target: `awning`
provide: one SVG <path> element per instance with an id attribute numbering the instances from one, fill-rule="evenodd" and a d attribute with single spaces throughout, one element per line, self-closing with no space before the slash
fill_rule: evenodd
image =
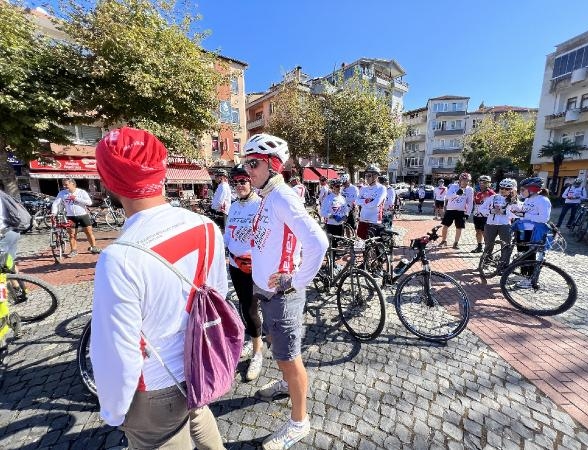
<path id="1" fill-rule="evenodd" d="M 319 181 L 319 175 L 314 171 L 310 168 L 304 168 L 303 170 L 302 177 L 304 182 L 318 183 Z"/>
<path id="2" fill-rule="evenodd" d="M 206 169 L 198 169 L 178 168 L 168 167 L 166 173 L 167 183 L 174 184 L 207 184 L 212 183 L 211 177 Z"/>
<path id="3" fill-rule="evenodd" d="M 41 172 L 34 172 L 30 171 L 29 174 L 30 178 L 45 179 L 62 179 L 66 178 L 79 179 L 100 179 L 98 172 L 83 171 L 77 172 L 57 172 L 53 171 Z"/>
<path id="4" fill-rule="evenodd" d="M 323 176 L 330 180 L 334 179 L 338 179 L 339 177 L 338 173 L 333 169 L 326 169 L 322 168 L 312 167 L 313 170 L 317 172 L 319 176 Z"/>

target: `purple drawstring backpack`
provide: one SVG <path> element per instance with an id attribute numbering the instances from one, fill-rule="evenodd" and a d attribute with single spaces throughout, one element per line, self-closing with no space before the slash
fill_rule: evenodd
<path id="1" fill-rule="evenodd" d="M 147 350 L 152 352 L 168 373 L 187 400 L 188 409 L 198 408 L 210 403 L 228 392 L 232 384 L 244 341 L 244 326 L 235 307 L 213 288 L 205 284 L 199 288 L 181 273 L 178 269 L 161 256 L 148 248 L 132 242 L 122 241 L 115 241 L 114 244 L 133 247 L 150 254 L 164 264 L 180 278 L 194 288 L 195 294 L 189 315 L 184 347 L 184 370 L 186 389 L 185 391 L 142 331 L 141 334 L 147 345 Z M 204 260 L 204 280 L 207 280 L 208 255 L 206 252 Z M 203 220 L 206 237 L 204 248 L 208 248 L 208 228 Z"/>

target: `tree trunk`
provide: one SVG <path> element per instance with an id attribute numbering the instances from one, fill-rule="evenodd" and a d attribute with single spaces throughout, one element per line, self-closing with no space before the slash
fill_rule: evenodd
<path id="1" fill-rule="evenodd" d="M 559 175 L 560 165 L 561 167 L 561 162 L 554 160 L 554 164 L 553 177 L 551 182 L 551 186 L 550 188 L 551 194 L 556 195 L 557 183 Z"/>
<path id="2" fill-rule="evenodd" d="M 0 180 L 4 185 L 3 190 L 8 194 L 20 200 L 20 193 L 19 191 L 15 173 L 13 168 L 8 161 L 8 153 L 7 149 L 6 140 L 3 136 L 0 136 Z"/>
<path id="3" fill-rule="evenodd" d="M 354 167 L 351 163 L 347 168 L 348 174 L 349 172 L 350 180 L 351 184 L 356 184 L 355 176 L 355 172 Z"/>

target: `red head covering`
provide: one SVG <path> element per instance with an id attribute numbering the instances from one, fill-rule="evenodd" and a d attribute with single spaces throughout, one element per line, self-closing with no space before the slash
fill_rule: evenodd
<path id="1" fill-rule="evenodd" d="M 259 153 L 251 153 L 246 156 L 250 159 L 257 159 L 262 160 L 268 162 L 270 169 L 276 172 L 281 173 L 283 170 L 283 165 L 277 156 L 273 155 L 267 155 Z"/>
<path id="2" fill-rule="evenodd" d="M 167 151 L 164 145 L 153 135 L 147 131 L 126 127 L 112 131 L 98 143 L 96 150 L 97 169 L 103 182 L 107 189 L 120 196 L 132 199 L 148 198 L 161 195 L 166 175 Z"/>

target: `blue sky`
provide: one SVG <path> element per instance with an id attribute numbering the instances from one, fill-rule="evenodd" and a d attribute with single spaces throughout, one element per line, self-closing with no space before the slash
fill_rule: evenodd
<path id="1" fill-rule="evenodd" d="M 483 100 L 486 106 L 508 104 L 518 106 L 538 107 L 546 55 L 554 51 L 555 45 L 588 30 L 588 0 L 467 0 L 440 1 L 346 0 L 273 0 L 200 0 L 197 11 L 204 17 L 197 27 L 212 33 L 203 43 L 204 47 L 249 63 L 245 78 L 247 92 L 264 91 L 274 82 L 279 82 L 283 73 L 298 65 L 312 77 L 325 75 L 343 62 L 351 62 L 361 57 L 375 57 L 395 60 L 407 71 L 404 79 L 411 86 L 405 98 L 405 109 L 414 109 L 425 105 L 428 98 L 449 94 L 471 96 L 469 109 L 476 109 Z"/>

